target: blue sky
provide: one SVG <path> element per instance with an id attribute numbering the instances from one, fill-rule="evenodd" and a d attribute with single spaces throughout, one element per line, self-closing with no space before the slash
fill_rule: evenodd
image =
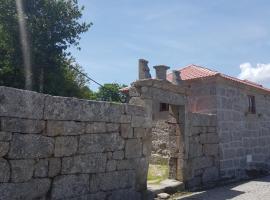
<path id="1" fill-rule="evenodd" d="M 71 49 L 73 55 L 88 75 L 101 83 L 115 82 L 128 84 L 137 79 L 137 61 L 140 57 L 149 60 L 150 69 L 153 65 L 166 64 L 173 69 L 177 69 L 189 64 L 201 65 L 233 76 L 250 79 L 270 86 L 270 70 L 269 60 L 270 44 L 270 0 L 264 0 L 150 0 L 79 0 L 80 4 L 85 6 L 83 21 L 95 23 L 88 32 L 82 35 L 81 43 L 82 51 Z M 98 87 L 91 82 L 90 88 L 95 89 Z M 260 73 L 269 73 L 261 78 Z"/>

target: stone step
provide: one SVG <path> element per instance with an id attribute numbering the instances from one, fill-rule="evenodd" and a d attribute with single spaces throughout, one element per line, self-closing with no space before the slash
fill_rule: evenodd
<path id="1" fill-rule="evenodd" d="M 149 196 L 151 193 L 153 197 L 156 197 L 158 194 L 163 193 L 173 194 L 177 192 L 183 191 L 184 190 L 184 186 L 183 182 L 182 182 L 175 180 L 171 179 L 167 179 L 157 184 L 148 184 L 148 192 Z"/>

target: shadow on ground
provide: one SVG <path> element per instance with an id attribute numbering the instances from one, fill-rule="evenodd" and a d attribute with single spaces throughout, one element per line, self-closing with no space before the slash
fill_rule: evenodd
<path id="1" fill-rule="evenodd" d="M 226 200 L 230 199 L 245 200 L 252 200 L 256 199 L 265 200 L 269 200 L 270 198 L 270 176 L 266 176 L 268 177 L 259 178 L 254 180 L 249 180 L 249 181 L 232 184 L 226 186 L 218 187 L 209 190 L 198 192 L 196 192 L 188 196 L 176 197 L 173 199 L 180 200 Z"/>

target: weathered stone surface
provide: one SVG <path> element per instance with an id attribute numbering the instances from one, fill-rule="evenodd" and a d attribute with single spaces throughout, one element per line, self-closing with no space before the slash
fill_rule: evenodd
<path id="1" fill-rule="evenodd" d="M 107 123 L 106 126 L 106 131 L 109 132 L 119 132 L 119 130 L 120 124 L 116 123 Z"/>
<path id="2" fill-rule="evenodd" d="M 131 139 L 126 141 L 125 153 L 125 157 L 128 158 L 137 158 L 142 156 L 142 141 L 139 139 Z"/>
<path id="3" fill-rule="evenodd" d="M 56 137 L 55 141 L 55 145 L 54 156 L 56 157 L 60 157 L 74 155 L 76 153 L 78 146 L 78 137 L 74 136 L 66 136 L 62 137 Z"/>
<path id="4" fill-rule="evenodd" d="M 143 138 L 150 137 L 152 132 L 152 129 L 150 128 L 134 128 L 134 137 L 139 138 Z"/>
<path id="5" fill-rule="evenodd" d="M 122 160 L 124 157 L 124 151 L 116 151 L 114 152 L 113 153 L 113 159 L 118 160 Z"/>
<path id="6" fill-rule="evenodd" d="M 80 135 L 84 133 L 85 129 L 85 124 L 81 122 L 69 121 L 48 121 L 47 124 L 47 135 L 51 136 L 68 135 Z"/>
<path id="7" fill-rule="evenodd" d="M 151 155 L 152 143 L 151 136 L 147 137 L 146 137 L 142 139 L 143 147 L 143 155 L 147 157 L 150 157 Z"/>
<path id="8" fill-rule="evenodd" d="M 55 177 L 55 176 L 60 174 L 61 168 L 61 162 L 60 158 L 50 158 L 49 161 L 49 167 L 48 176 L 51 177 Z"/>
<path id="9" fill-rule="evenodd" d="M 42 178 L 43 177 L 47 177 L 48 175 L 49 161 L 46 159 L 42 159 L 38 161 L 35 166 L 34 177 L 38 177 Z"/>
<path id="10" fill-rule="evenodd" d="M 201 134 L 200 137 L 200 142 L 203 144 L 215 144 L 219 142 L 219 139 L 217 134 L 215 133 L 209 133 L 205 134 Z"/>
<path id="11" fill-rule="evenodd" d="M 125 104 L 125 113 L 129 115 L 133 115 L 146 117 L 147 115 L 145 107 L 136 105 L 133 105 Z"/>
<path id="12" fill-rule="evenodd" d="M 0 131 L 0 141 L 10 141 L 12 138 L 12 134 L 13 133 L 9 132 Z"/>
<path id="13" fill-rule="evenodd" d="M 104 172 L 106 168 L 106 154 L 98 153 L 95 154 L 83 155 L 82 155 L 71 157 L 66 157 L 62 159 L 62 174 L 66 174 L 83 173 L 93 173 Z"/>
<path id="14" fill-rule="evenodd" d="M 212 182 L 218 180 L 219 176 L 218 178 L 219 174 L 218 169 L 216 167 L 212 167 L 210 168 L 206 168 L 203 174 L 202 179 L 203 183 L 207 183 Z"/>
<path id="15" fill-rule="evenodd" d="M 69 175 L 59 176 L 55 178 L 54 178 L 53 182 L 52 187 L 51 199 L 65 199 L 82 195 L 87 194 L 89 191 L 89 175 L 85 174 L 80 174 L 82 175 Z"/>
<path id="16" fill-rule="evenodd" d="M 43 117 L 44 99 L 45 95 L 30 91 L 22 90 L 6 87 L 0 86 L 0 116 L 12 117 L 29 118 L 36 119 L 40 119 Z"/>
<path id="17" fill-rule="evenodd" d="M 134 188 L 135 180 L 135 176 L 134 171 L 127 170 L 129 171 L 119 171 L 104 173 L 93 175 L 97 177 L 90 178 L 90 186 L 98 188 L 102 190 L 103 191 L 115 190 L 118 189 L 131 187 L 129 188 Z"/>
<path id="18" fill-rule="evenodd" d="M 0 158 L 0 183 L 3 182 L 8 182 L 10 178 L 10 168 L 8 163 L 7 160 Z M 0 194 L 2 194 L 1 192 Z"/>
<path id="19" fill-rule="evenodd" d="M 10 161 L 11 167 L 11 173 L 12 171 L 11 178 L 12 182 L 25 182 L 30 180 L 33 176 L 34 168 L 34 164 L 35 164 L 34 160 L 12 160 Z"/>
<path id="20" fill-rule="evenodd" d="M 197 157 L 199 158 L 194 158 L 192 161 L 192 168 L 194 169 L 198 169 L 202 168 L 211 167 L 213 164 L 213 158 L 209 157 Z"/>
<path id="21" fill-rule="evenodd" d="M 148 166 L 149 162 L 147 158 L 139 158 L 137 159 L 133 159 L 133 163 L 135 170 L 135 180 L 136 186 L 135 184 L 136 190 L 137 191 L 145 191 L 147 188 L 147 180 Z"/>
<path id="22" fill-rule="evenodd" d="M 130 124 L 121 124 L 121 136 L 124 138 L 132 138 L 133 136 L 133 129 Z"/>
<path id="23" fill-rule="evenodd" d="M 0 157 L 2 157 L 6 155 L 8 153 L 9 149 L 9 143 L 7 142 L 0 142 Z"/>
<path id="24" fill-rule="evenodd" d="M 121 190 L 113 191 L 111 195 L 108 198 L 108 200 L 139 200 L 141 199 L 141 195 L 140 193 L 135 191 L 131 189 L 125 189 Z"/>
<path id="25" fill-rule="evenodd" d="M 188 154 L 190 158 L 198 157 L 202 156 L 203 152 L 202 144 L 200 144 L 200 137 L 198 136 L 194 136 L 190 138 L 189 147 L 189 152 Z"/>
<path id="26" fill-rule="evenodd" d="M 122 104 L 111 103 L 107 102 L 102 102 L 92 101 L 80 100 L 75 98 L 57 97 L 48 96 L 45 101 L 45 108 L 44 115 L 45 119 L 52 120 L 60 120 L 89 121 L 120 122 L 121 115 L 123 114 L 124 108 Z"/>
<path id="27" fill-rule="evenodd" d="M 38 199 L 46 196 L 46 195 L 50 188 L 50 179 L 46 179 L 42 178 L 44 179 L 33 179 L 27 182 L 23 183 L 8 183 L 0 184 L 0 188 L 1 200 L 21 199 Z"/>
<path id="28" fill-rule="evenodd" d="M 106 133 L 107 129 L 106 127 L 106 123 L 104 122 L 94 122 L 92 123 L 88 123 L 86 126 L 86 133 Z"/>
<path id="29" fill-rule="evenodd" d="M 20 118 L 2 118 L 1 121 L 1 129 L 4 131 L 10 132 L 27 133 L 41 133 L 44 131 L 45 127 L 45 121 L 41 120 L 20 119 L 18 119 Z"/>
<path id="30" fill-rule="evenodd" d="M 89 134 L 80 136 L 79 143 L 79 153 L 93 153 L 98 152 L 113 151 L 120 150 L 124 148 L 124 141 L 119 135 L 119 133 L 110 133 L 108 134 Z"/>
<path id="31" fill-rule="evenodd" d="M 153 127 L 152 126 L 152 121 L 149 117 L 133 116 L 132 117 L 131 126 L 134 127 L 149 128 Z"/>
<path id="32" fill-rule="evenodd" d="M 217 144 L 205 144 L 203 147 L 204 154 L 208 156 L 212 156 L 210 155 L 217 156 L 219 153 L 219 145 Z"/>
<path id="33" fill-rule="evenodd" d="M 8 156 L 8 157 L 13 159 L 34 158 L 42 158 L 49 157 L 53 154 L 54 142 L 52 138 L 45 137 L 40 135 L 34 135 L 30 134 L 26 135 L 18 134 L 14 134 L 12 140 L 11 139 L 10 150 Z"/>
<path id="34" fill-rule="evenodd" d="M 106 172 L 115 171 L 116 170 L 117 162 L 116 160 L 109 160 L 108 162 L 107 160 L 106 168 Z"/>

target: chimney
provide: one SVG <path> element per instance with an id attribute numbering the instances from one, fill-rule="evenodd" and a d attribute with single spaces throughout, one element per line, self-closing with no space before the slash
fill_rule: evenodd
<path id="1" fill-rule="evenodd" d="M 167 75 L 167 71 L 169 68 L 168 66 L 162 65 L 156 65 L 158 66 L 154 66 L 154 67 L 156 71 L 156 79 L 166 80 Z"/>
<path id="2" fill-rule="evenodd" d="M 148 61 L 143 59 L 139 59 L 139 67 L 138 65 L 139 71 L 139 80 L 142 79 L 147 79 L 151 78 L 150 70 L 148 66 Z"/>
<path id="3" fill-rule="evenodd" d="M 176 85 L 181 85 L 182 84 L 182 80 L 180 75 L 181 73 L 181 72 L 177 70 L 173 70 L 172 73 L 172 83 Z"/>

